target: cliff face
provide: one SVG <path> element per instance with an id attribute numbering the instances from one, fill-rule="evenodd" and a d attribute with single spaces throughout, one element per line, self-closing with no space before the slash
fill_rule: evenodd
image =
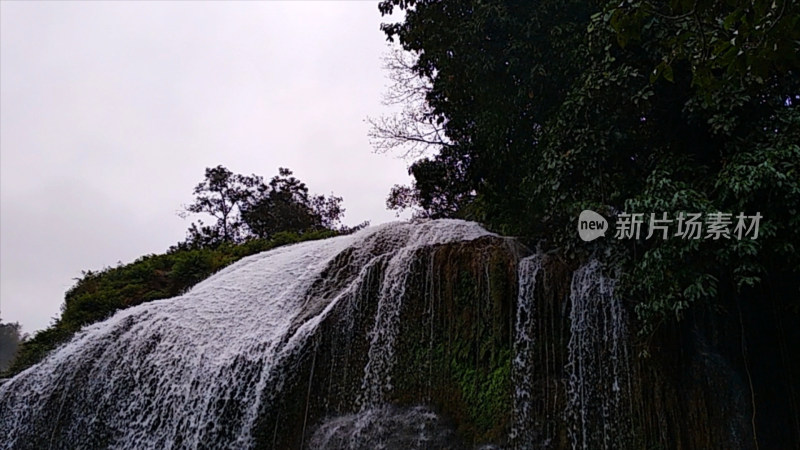
<path id="1" fill-rule="evenodd" d="M 381 284 L 380 267 L 375 268 L 355 305 L 331 315 L 299 358 L 281 396 L 262 410 L 257 443 L 264 448 L 373 447 L 379 443 L 411 447 L 420 443 L 436 448 L 471 448 L 485 444 L 516 448 L 758 448 L 787 448 L 799 445 L 797 378 L 798 328 L 786 329 L 787 318 L 777 315 L 783 299 L 752 291 L 750 299 L 731 297 L 729 309 L 697 309 L 677 325 L 665 325 L 648 341 L 649 356 L 643 356 L 630 331 L 633 309 L 613 296 L 614 280 L 604 277 L 597 262 L 576 269 L 565 266 L 556 256 L 529 256 L 527 250 L 507 239 L 487 237 L 470 242 L 440 245 L 418 251 L 409 274 L 394 333 L 393 362 L 380 382 L 378 402 L 370 384 L 372 334 L 380 323 L 379 305 L 371 301 Z"/>
<path id="2" fill-rule="evenodd" d="M 455 448 L 464 444 L 504 441 L 513 415 L 513 390 L 511 374 L 517 282 L 516 263 L 523 250 L 511 241 L 495 237 L 486 237 L 471 242 L 440 245 L 417 250 L 405 281 L 404 294 L 397 303 L 394 318 L 386 314 L 390 306 L 375 302 L 382 287 L 382 266 L 375 266 L 351 304 L 344 304 L 326 319 L 292 367 L 293 376 L 282 395 L 263 410 L 258 442 L 266 448 L 300 448 L 311 439 L 321 440 L 313 433 L 338 417 L 379 410 L 388 404 L 410 407 L 424 405 L 437 413 L 437 426 L 451 429 Z M 351 433 L 361 448 L 372 448 L 370 440 L 356 430 Z"/>
<path id="3" fill-rule="evenodd" d="M 717 308 L 694 308 L 694 313 L 676 325 L 665 325 L 648 341 L 649 357 L 641 356 L 640 340 L 632 335 L 633 307 L 615 296 L 615 283 L 595 260 L 571 268 L 552 255 L 534 255 L 513 240 L 490 234 L 474 224 L 457 221 L 434 221 L 417 224 L 392 224 L 347 236 L 278 249 L 237 262 L 183 296 L 131 308 L 86 329 L 44 361 L 0 385 L 0 435 L 9 436 L 0 448 L 362 448 L 473 448 L 487 445 L 508 448 L 790 448 L 800 446 L 797 382 L 800 335 L 796 312 L 787 311 L 795 280 L 771 280 L 771 291 L 754 291 L 738 296 L 725 291 Z"/>

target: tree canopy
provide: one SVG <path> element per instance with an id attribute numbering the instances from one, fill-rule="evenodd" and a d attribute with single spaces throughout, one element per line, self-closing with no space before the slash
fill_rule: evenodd
<path id="1" fill-rule="evenodd" d="M 210 226 L 199 220 L 191 225 L 185 245 L 191 247 L 212 247 L 225 243 L 241 243 L 254 238 L 267 239 L 281 232 L 303 233 L 312 231 L 331 230 L 347 231 L 340 223 L 345 210 L 342 205 L 343 198 L 337 196 L 311 195 L 305 183 L 294 177 L 292 171 L 286 168 L 280 168 L 279 173 L 266 184 L 261 176 L 235 174 L 221 165 L 214 168 L 206 168 L 205 179 L 194 188 L 195 202 L 185 207 L 185 213 L 206 213 L 216 220 Z"/>
<path id="2" fill-rule="evenodd" d="M 337 227 L 344 212 L 342 205 L 343 198 L 334 196 L 326 197 L 322 195 L 310 195 L 307 186 L 302 182 L 293 176 L 289 169 L 280 168 L 278 175 L 272 178 L 268 184 L 260 183 L 256 193 L 249 199 L 242 212 L 242 219 L 249 231 L 253 235 L 261 238 L 265 238 L 282 231 L 300 233 L 312 230 L 333 229 Z"/>
<path id="3" fill-rule="evenodd" d="M 796 2 L 630 1 L 547 1 L 531 2 L 483 1 L 385 0 L 378 6 L 384 15 L 399 7 L 406 12 L 403 22 L 383 24 L 383 32 L 416 59 L 402 70 L 425 81 L 425 123 L 439 125 L 445 138 L 436 152 L 412 163 L 413 185 L 394 187 L 387 203 L 395 207 L 417 206 L 428 216 L 457 216 L 481 221 L 497 231 L 524 237 L 574 257 L 602 251 L 623 270 L 622 289 L 636 304 L 645 332 L 668 317 L 679 317 L 693 300 L 713 298 L 722 282 L 742 287 L 760 283 L 766 274 L 799 274 L 800 173 L 800 6 Z M 764 215 L 758 240 L 603 240 L 588 244 L 579 241 L 575 232 L 576 217 L 582 209 L 592 209 L 612 218 L 623 212 L 726 212 Z M 404 139 L 402 133 L 382 134 L 385 139 Z"/>

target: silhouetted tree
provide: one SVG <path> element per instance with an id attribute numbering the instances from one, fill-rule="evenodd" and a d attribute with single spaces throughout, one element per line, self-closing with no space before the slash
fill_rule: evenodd
<path id="1" fill-rule="evenodd" d="M 220 165 L 214 168 L 207 168 L 205 172 L 205 179 L 194 188 L 195 201 L 186 207 L 186 213 L 206 213 L 216 219 L 216 223 L 207 226 L 201 220 L 193 224 L 189 230 L 189 240 L 199 246 L 205 247 L 224 242 L 232 243 L 239 242 L 243 239 L 239 210 L 240 205 L 252 197 L 257 186 L 261 181 L 261 177 L 237 175 Z"/>
<path id="2" fill-rule="evenodd" d="M 306 185 L 292 175 L 291 169 L 279 168 L 279 174 L 271 179 L 269 183 L 259 185 L 257 191 L 242 208 L 242 221 L 253 235 L 260 238 L 265 238 L 282 231 L 302 233 L 308 231 L 324 229 L 336 229 L 345 210 L 341 206 L 342 198 L 334 196 L 326 197 L 322 195 L 311 196 Z"/>
<path id="3" fill-rule="evenodd" d="M 310 195 L 307 185 L 292 175 L 292 171 L 286 168 L 279 168 L 279 174 L 266 183 L 257 175 L 246 176 L 234 173 L 222 166 L 206 169 L 205 180 L 194 188 L 195 202 L 185 208 L 185 213 L 206 213 L 216 219 L 216 223 L 206 224 L 200 219 L 189 227 L 187 241 L 178 247 L 212 248 L 222 243 L 238 243 L 254 238 L 268 238 L 279 232 L 302 233 L 321 230 L 353 231 L 364 227 L 366 223 L 353 228 L 343 228 L 340 222 L 345 210 L 342 206 L 343 198 L 335 196 Z"/>

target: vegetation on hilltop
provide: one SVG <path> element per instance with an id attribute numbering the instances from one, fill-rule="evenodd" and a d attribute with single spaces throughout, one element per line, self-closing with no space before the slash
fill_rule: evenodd
<path id="1" fill-rule="evenodd" d="M 367 226 L 366 222 L 354 228 L 348 228 L 341 225 L 341 219 L 345 212 L 341 197 L 310 194 L 307 185 L 293 176 L 292 170 L 280 168 L 279 173 L 267 182 L 257 175 L 247 176 L 233 173 L 221 165 L 214 168 L 206 168 L 204 180 L 194 188 L 195 201 L 186 207 L 182 214 L 205 214 L 214 218 L 214 223 L 207 225 L 201 220 L 192 224 L 188 231 L 187 240 L 178 246 L 209 248 L 225 243 L 241 243 L 253 239 L 267 239 L 278 233 L 286 232 L 303 233 L 311 231 L 328 230 L 350 231 Z"/>

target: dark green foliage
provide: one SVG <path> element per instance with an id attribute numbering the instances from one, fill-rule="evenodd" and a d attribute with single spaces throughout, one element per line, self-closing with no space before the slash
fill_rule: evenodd
<path id="1" fill-rule="evenodd" d="M 502 338 L 508 331 L 493 325 L 505 325 L 502 320 L 502 302 L 509 299 L 511 291 L 502 289 L 502 283 L 508 281 L 508 272 L 494 270 L 493 277 L 483 280 L 468 272 L 461 272 L 453 292 L 455 311 L 462 311 L 457 321 L 461 327 L 455 327 L 448 356 L 450 380 L 457 387 L 468 418 L 465 422 L 471 424 L 470 434 L 474 434 L 478 441 L 496 439 L 506 431 L 502 426 L 508 423 L 512 409 L 511 362 L 512 358 L 508 340 Z M 486 286 L 481 286 L 480 282 L 499 285 L 487 296 L 480 290 L 487 290 Z M 503 268 L 499 260 L 491 269 Z"/>
<path id="2" fill-rule="evenodd" d="M 398 210 L 417 206 L 421 209 L 416 216 L 431 218 L 451 217 L 463 214 L 474 197 L 470 184 L 466 179 L 467 173 L 467 166 L 466 161 L 461 161 L 462 156 L 455 149 L 448 147 L 443 147 L 435 159 L 422 159 L 412 164 L 408 171 L 414 178 L 414 184 L 413 188 L 397 185 L 393 187 L 387 200 L 387 208 Z"/>
<path id="3" fill-rule="evenodd" d="M 207 249 L 198 249 L 190 251 L 183 252 L 177 256 L 171 272 L 172 277 L 176 286 L 190 286 L 202 280 L 215 271 L 215 267 L 220 267 L 226 264 L 215 259 L 217 252 Z M 222 257 L 223 261 L 231 259 L 228 257 Z"/>
<path id="4" fill-rule="evenodd" d="M 408 75 L 424 79 L 429 87 L 426 98 L 427 119 L 441 125 L 447 138 L 439 153 L 415 162 L 410 170 L 415 179 L 411 187 L 395 187 L 388 203 L 399 208 L 415 204 L 432 216 L 458 216 L 478 220 L 497 231 L 525 237 L 577 259 L 601 251 L 623 270 L 622 288 L 635 305 L 645 333 L 666 319 L 680 317 L 693 301 L 714 299 L 721 279 L 741 287 L 762 282 L 765 273 L 800 275 L 800 234 L 800 49 L 800 5 L 795 2 L 747 2 L 677 1 L 655 4 L 647 2 L 565 1 L 520 2 L 455 0 L 451 1 L 385 0 L 379 6 L 384 15 L 397 7 L 406 10 L 404 22 L 382 25 L 386 34 L 417 58 Z M 620 212 L 662 213 L 695 212 L 761 213 L 763 217 L 758 240 L 615 240 L 612 235 L 588 245 L 578 240 L 574 229 L 578 213 L 587 207 L 612 218 Z"/>
<path id="5" fill-rule="evenodd" d="M 66 294 L 61 316 L 48 328 L 38 332 L 30 339 L 23 342 L 13 363 L 4 375 L 13 375 L 38 362 L 59 345 L 67 341 L 83 326 L 105 319 L 119 310 L 153 300 L 174 297 L 186 291 L 192 286 L 224 267 L 244 257 L 279 246 L 303 241 L 320 239 L 335 236 L 337 231 L 321 230 L 302 234 L 284 232 L 276 234 L 272 239 L 254 239 L 241 244 L 224 244 L 212 249 L 173 248 L 165 254 L 144 256 L 132 263 L 98 271 L 87 271 Z"/>
<path id="6" fill-rule="evenodd" d="M 508 419 L 509 413 L 513 408 L 510 392 L 512 392 L 511 377 L 511 359 L 510 352 L 505 351 L 500 365 L 488 372 L 468 366 L 459 365 L 456 359 L 451 360 L 451 373 L 453 377 L 453 381 L 459 388 L 471 422 L 474 423 L 476 434 L 481 437 L 489 435 L 497 436 L 505 430 L 497 430 L 498 424 L 505 424 Z"/>
<path id="7" fill-rule="evenodd" d="M 306 231 L 335 228 L 344 212 L 341 197 L 311 196 L 305 184 L 293 176 L 290 170 L 281 167 L 278 176 L 273 177 L 268 184 L 261 183 L 258 187 L 256 192 L 242 208 L 242 220 L 252 235 L 261 238 L 269 237 L 280 232 L 292 232 L 301 233 Z"/>

